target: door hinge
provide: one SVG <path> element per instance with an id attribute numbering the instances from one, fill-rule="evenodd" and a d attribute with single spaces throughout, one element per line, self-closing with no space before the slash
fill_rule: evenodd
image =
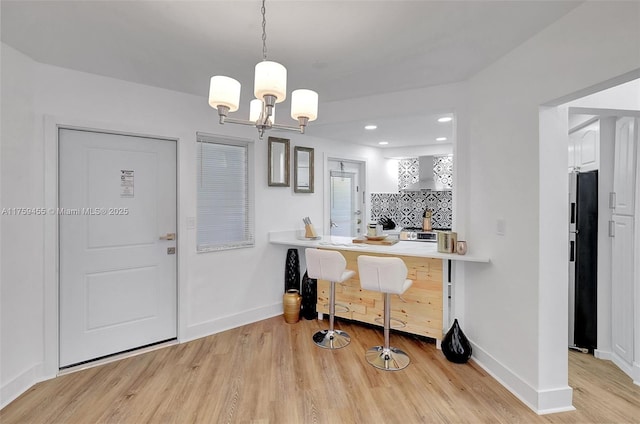
<path id="1" fill-rule="evenodd" d="M 614 192 L 610 192 L 609 197 L 609 208 L 611 209 L 615 209 L 616 205 L 616 193 Z"/>
<path id="2" fill-rule="evenodd" d="M 609 237 L 615 237 L 615 223 L 612 219 L 610 222 L 609 220 Z"/>

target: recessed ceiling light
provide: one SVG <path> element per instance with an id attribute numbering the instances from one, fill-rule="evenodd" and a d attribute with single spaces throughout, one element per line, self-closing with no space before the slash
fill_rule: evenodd
<path id="1" fill-rule="evenodd" d="M 387 141 L 381 141 L 377 143 L 380 145 L 387 145 L 390 143 Z"/>
<path id="2" fill-rule="evenodd" d="M 436 141 L 446 141 L 447 139 L 447 137 L 440 137 L 436 138 Z"/>
<path id="3" fill-rule="evenodd" d="M 439 122 L 443 123 L 452 121 L 453 118 L 451 117 L 442 117 L 438 119 L 438 123 Z"/>
<path id="4" fill-rule="evenodd" d="M 378 126 L 370 124 L 372 125 L 366 125 L 364 128 L 367 130 L 374 130 L 378 128 L 376 127 Z"/>

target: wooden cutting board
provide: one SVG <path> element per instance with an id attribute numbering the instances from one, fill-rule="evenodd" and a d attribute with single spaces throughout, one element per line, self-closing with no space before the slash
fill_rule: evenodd
<path id="1" fill-rule="evenodd" d="M 356 238 L 351 241 L 354 243 L 359 243 L 375 245 L 383 245 L 390 246 L 395 244 L 399 242 L 399 240 L 394 238 L 386 238 L 382 240 L 369 240 L 363 237 L 359 237 L 361 238 Z"/>

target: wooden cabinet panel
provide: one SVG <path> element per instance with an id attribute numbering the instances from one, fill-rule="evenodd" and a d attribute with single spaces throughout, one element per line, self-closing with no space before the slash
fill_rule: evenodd
<path id="1" fill-rule="evenodd" d="M 408 269 L 408 279 L 414 280 L 412 285 L 402 296 L 392 295 L 391 304 L 392 328 L 402 331 L 441 340 L 443 336 L 443 279 L 442 260 L 438 259 L 399 256 L 405 263 Z M 347 262 L 347 269 L 356 271 L 356 276 L 342 284 L 336 284 L 336 316 L 367 323 L 382 326 L 384 311 L 384 294 L 377 292 L 365 290 L 360 287 L 357 263 L 357 258 L 362 252 L 341 251 Z M 330 285 L 329 281 L 319 280 L 318 285 L 317 312 L 329 314 L 328 304 Z M 349 307 L 349 312 L 341 312 L 340 304 Z M 396 320 L 404 321 L 404 327 L 395 327 L 399 324 Z M 371 256 L 387 256 L 376 254 L 366 253 Z"/>

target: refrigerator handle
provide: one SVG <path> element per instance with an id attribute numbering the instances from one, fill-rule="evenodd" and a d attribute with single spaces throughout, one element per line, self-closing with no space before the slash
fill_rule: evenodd
<path id="1" fill-rule="evenodd" d="M 570 258 L 569 259 L 570 262 L 574 262 L 575 260 L 575 243 L 574 241 L 570 241 L 570 250 L 569 254 Z"/>
<path id="2" fill-rule="evenodd" d="M 575 202 L 571 202 L 570 205 L 570 224 L 574 224 L 576 221 L 576 204 Z"/>
<path id="3" fill-rule="evenodd" d="M 612 219 L 610 222 L 609 220 L 609 237 L 615 237 L 615 223 Z"/>
<path id="4" fill-rule="evenodd" d="M 616 201 L 616 193 L 614 192 L 610 192 L 609 197 L 609 208 L 611 209 L 615 209 Z"/>

